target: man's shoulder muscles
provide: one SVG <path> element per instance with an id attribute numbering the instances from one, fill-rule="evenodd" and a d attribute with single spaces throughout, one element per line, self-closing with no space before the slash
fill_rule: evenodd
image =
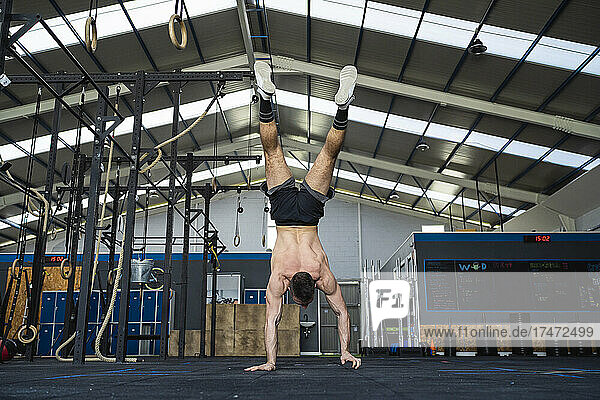
<path id="1" fill-rule="evenodd" d="M 274 271 L 273 271 L 270 277 L 267 288 L 268 292 L 272 295 L 277 296 L 282 296 L 287 289 L 284 277 L 280 274 Z"/>
<path id="2" fill-rule="evenodd" d="M 322 274 L 320 279 L 317 284 L 318 289 L 322 291 L 326 295 L 332 295 L 335 291 L 337 287 L 337 282 L 333 274 L 330 270 L 326 270 L 328 271 Z"/>

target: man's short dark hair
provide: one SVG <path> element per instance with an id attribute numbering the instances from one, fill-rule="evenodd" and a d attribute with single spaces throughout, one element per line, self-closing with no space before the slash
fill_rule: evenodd
<path id="1" fill-rule="evenodd" d="M 313 300 L 314 294 L 315 283 L 310 274 L 306 272 L 298 272 L 292 277 L 290 286 L 292 294 L 300 303 L 300 304 L 305 306 L 309 304 Z"/>

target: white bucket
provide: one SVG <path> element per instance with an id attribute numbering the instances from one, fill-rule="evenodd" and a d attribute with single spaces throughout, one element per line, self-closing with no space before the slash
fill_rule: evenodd
<path id="1" fill-rule="evenodd" d="M 130 282 L 135 283 L 147 283 L 149 280 L 151 271 L 154 266 L 154 259 L 137 260 L 139 259 L 131 259 L 131 277 Z"/>

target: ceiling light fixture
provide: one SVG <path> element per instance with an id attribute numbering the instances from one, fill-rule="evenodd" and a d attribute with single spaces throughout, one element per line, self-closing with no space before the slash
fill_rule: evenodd
<path id="1" fill-rule="evenodd" d="M 469 45 L 468 50 L 469 53 L 475 55 L 479 55 L 485 53 L 487 50 L 487 48 L 480 39 L 476 38 L 477 39 L 474 39 L 472 43 Z"/>
<path id="2" fill-rule="evenodd" d="M 418 141 L 420 142 L 416 145 L 416 149 L 422 152 L 428 151 L 430 147 L 426 142 L 422 141 Z"/>

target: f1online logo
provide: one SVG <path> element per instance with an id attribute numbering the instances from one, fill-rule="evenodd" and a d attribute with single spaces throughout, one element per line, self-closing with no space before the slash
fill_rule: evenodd
<path id="1" fill-rule="evenodd" d="M 376 332 L 382 320 L 389 319 L 400 319 L 408 316 L 408 302 L 410 294 L 410 286 L 407 281 L 399 280 L 376 280 L 369 283 L 369 294 L 372 323 L 372 330 Z"/>
<path id="2" fill-rule="evenodd" d="M 476 271 L 482 270 L 480 271 L 485 271 L 487 267 L 486 263 L 480 262 L 473 262 L 469 264 L 464 264 L 458 263 L 460 271 L 467 271 L 471 270 Z"/>

